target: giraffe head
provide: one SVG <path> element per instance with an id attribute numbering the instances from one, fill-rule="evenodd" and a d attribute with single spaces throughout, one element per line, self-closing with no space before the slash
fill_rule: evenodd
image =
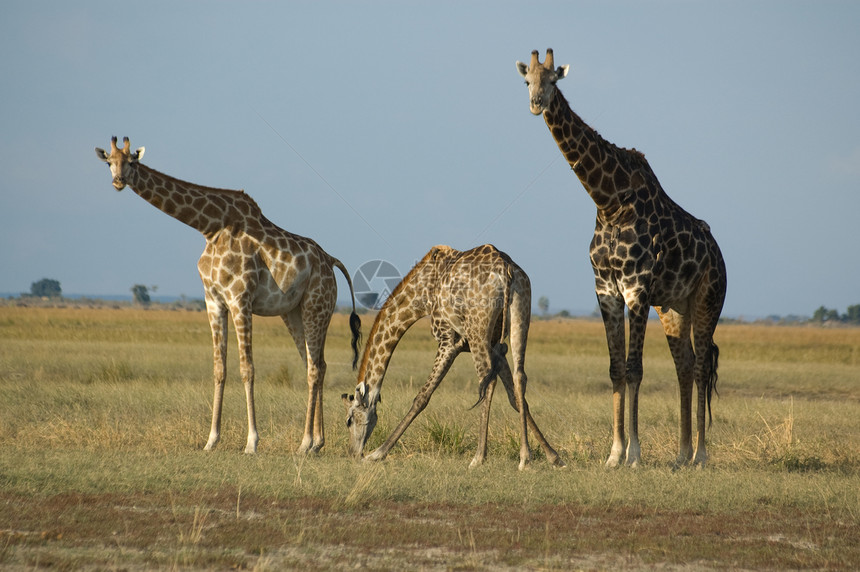
<path id="1" fill-rule="evenodd" d="M 351 455 L 361 458 L 365 444 L 372 433 L 377 423 L 376 405 L 380 400 L 378 391 L 371 392 L 367 384 L 362 381 L 356 387 L 354 395 L 342 394 L 342 399 L 346 405 L 347 413 L 347 427 L 350 435 L 349 442 L 349 450 Z"/>
<path id="2" fill-rule="evenodd" d="M 558 81 L 567 75 L 570 66 L 565 65 L 554 68 L 553 50 L 548 48 L 545 61 L 542 65 L 538 59 L 539 54 L 537 50 L 532 51 L 530 65 L 517 61 L 516 65 L 519 72 L 524 78 L 529 90 L 530 111 L 535 115 L 540 115 L 548 108 Z"/>
<path id="3" fill-rule="evenodd" d="M 95 150 L 98 157 L 109 166 L 112 176 L 112 183 L 117 191 L 121 191 L 126 185 L 129 178 L 130 171 L 132 164 L 136 163 L 144 156 L 145 148 L 141 147 L 132 153 L 130 150 L 130 143 L 128 137 L 124 137 L 124 147 L 121 149 L 117 147 L 117 136 L 111 137 L 111 151 L 109 155 L 104 149 L 96 147 Z"/>

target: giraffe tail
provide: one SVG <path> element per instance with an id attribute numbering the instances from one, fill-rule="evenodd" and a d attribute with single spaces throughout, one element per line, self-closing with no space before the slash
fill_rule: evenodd
<path id="1" fill-rule="evenodd" d="M 361 341 L 361 330 L 360 332 L 361 323 L 360 319 L 356 312 L 355 297 L 353 285 L 350 277 L 344 265 L 338 260 L 333 258 L 332 264 L 341 271 L 345 278 L 349 287 L 351 296 L 352 310 L 350 316 L 349 323 L 351 334 L 351 347 L 353 351 L 353 360 L 352 367 L 354 371 L 357 367 L 359 356 L 359 348 Z"/>
<path id="2" fill-rule="evenodd" d="M 709 428 L 712 424 L 711 403 L 712 394 L 715 392 L 719 394 L 716 387 L 718 376 L 719 348 L 716 344 L 712 342 L 705 360 L 705 367 L 706 399 L 708 408 L 709 422 Z"/>
<path id="3" fill-rule="evenodd" d="M 479 396 L 477 401 L 469 409 L 473 409 L 483 402 L 486 397 L 487 390 L 490 384 L 497 376 L 501 368 L 501 360 L 505 360 L 505 355 L 507 351 L 507 346 L 503 343 L 499 343 L 491 353 L 491 368 L 488 374 L 483 378 L 479 384 L 478 390 Z"/>

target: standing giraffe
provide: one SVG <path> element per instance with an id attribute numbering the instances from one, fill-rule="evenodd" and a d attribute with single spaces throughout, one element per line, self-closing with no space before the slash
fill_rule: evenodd
<path id="1" fill-rule="evenodd" d="M 650 307 L 655 307 L 663 326 L 674 361 L 680 388 L 680 433 L 677 466 L 691 461 L 703 467 L 707 459 L 705 440 L 705 407 L 710 415 L 711 396 L 716 384 L 719 349 L 712 339 L 726 295 L 726 271 L 721 252 L 707 224 L 686 212 L 665 193 L 642 153 L 617 147 L 605 140 L 573 112 L 555 83 L 567 75 L 569 65 L 554 68 L 553 53 L 550 48 L 542 65 L 533 50 L 529 66 L 517 61 L 517 69 L 528 85 L 531 113 L 543 115 L 551 135 L 597 207 L 596 227 L 589 251 L 595 277 L 595 288 L 604 323 L 610 356 L 610 376 L 613 387 L 613 442 L 607 466 L 618 466 L 624 454 L 625 383 L 629 399 L 629 437 L 625 462 L 634 467 L 641 461 L 638 431 L 638 395 L 642 374 L 642 349 Z M 697 443 L 694 457 L 691 432 L 692 382 L 697 386 Z M 629 349 L 625 349 L 625 304 L 629 323 Z"/>
<path id="2" fill-rule="evenodd" d="M 309 394 L 304 433 L 299 452 L 317 452 L 324 444 L 322 393 L 326 364 L 324 357 L 325 338 L 336 301 L 337 289 L 333 267 L 337 267 L 345 276 L 353 299 L 353 311 L 350 317 L 354 369 L 357 362 L 361 321 L 356 314 L 352 283 L 343 264 L 327 253 L 313 240 L 284 231 L 266 218 L 254 200 L 243 192 L 205 187 L 164 175 L 140 163 L 146 149 L 142 147 L 131 153 L 128 137 L 124 138 L 124 148 L 119 149 L 113 136 L 110 154 L 96 147 L 96 155 L 110 166 L 114 189 L 120 192 L 126 185 L 158 209 L 201 232 L 206 237 L 206 246 L 197 266 L 204 286 L 206 306 L 213 338 L 215 388 L 211 429 L 205 450 L 212 450 L 219 441 L 222 403 L 226 377 L 227 321 L 231 313 L 238 340 L 241 376 L 245 387 L 249 427 L 245 453 L 255 453 L 258 441 L 253 395 L 254 369 L 252 354 L 252 314 L 281 317 L 290 331 L 307 370 Z"/>
<path id="3" fill-rule="evenodd" d="M 530 316 L 531 291 L 529 277 L 508 256 L 491 245 L 485 245 L 463 252 L 442 245 L 432 248 L 391 293 L 376 317 L 364 351 L 354 395 L 342 394 L 347 410 L 351 453 L 359 458 L 377 422 L 376 410 L 385 373 L 395 348 L 406 331 L 420 318 L 430 315 L 432 332 L 438 343 L 434 366 L 427 381 L 414 400 L 411 409 L 385 442 L 368 456 L 367 460 L 382 460 L 425 406 L 457 356 L 464 351 L 471 352 L 480 381 L 478 402 L 482 404 L 481 425 L 477 451 L 469 466 L 474 467 L 483 463 L 486 457 L 490 405 L 497 375 L 501 377 L 511 404 L 519 414 L 521 432 L 519 469 L 523 469 L 531 458 L 526 427 L 531 428 L 550 461 L 559 467 L 564 465 L 556 452 L 548 443 L 532 418 L 525 398 L 526 378 L 524 363 Z M 515 369 L 513 375 L 505 357 L 506 347 L 502 342 L 509 332 Z"/>

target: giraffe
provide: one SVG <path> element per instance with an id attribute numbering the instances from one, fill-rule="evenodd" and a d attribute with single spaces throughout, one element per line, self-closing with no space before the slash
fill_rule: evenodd
<path id="1" fill-rule="evenodd" d="M 552 50 L 548 48 L 543 65 L 536 50 L 532 52 L 530 64 L 515 63 L 528 86 L 531 114 L 542 115 L 557 145 L 597 207 L 596 225 L 590 248 L 597 298 L 604 323 L 610 357 L 610 376 L 613 388 L 613 442 L 606 466 L 613 467 L 623 462 L 637 467 L 641 457 L 638 429 L 638 394 L 642 376 L 642 349 L 650 307 L 655 307 L 665 332 L 675 366 L 680 390 L 680 418 L 678 466 L 690 463 L 703 467 L 708 459 L 705 442 L 705 407 L 710 420 L 711 396 L 716 387 L 719 350 L 713 339 L 726 294 L 726 270 L 723 257 L 708 225 L 685 211 L 666 194 L 642 153 L 618 147 L 606 141 L 573 111 L 555 83 L 566 76 L 570 66 L 554 67 Z M 694 381 L 697 388 L 697 444 L 693 454 L 691 424 L 692 388 Z M 629 440 L 624 451 L 625 384 L 629 401 Z M 629 326 L 629 344 L 625 350 L 625 304 Z"/>
<path id="2" fill-rule="evenodd" d="M 109 165 L 115 190 L 120 191 L 127 186 L 158 209 L 201 232 L 206 237 L 206 246 L 198 262 L 198 270 L 204 286 L 205 300 L 213 341 L 215 387 L 211 428 L 205 450 L 211 451 L 219 441 L 222 404 L 226 373 L 228 314 L 232 319 L 238 341 L 240 371 L 245 390 L 248 419 L 248 434 L 245 453 L 255 453 L 258 445 L 253 392 L 255 374 L 252 353 L 252 315 L 281 316 L 291 334 L 306 368 L 309 394 L 304 433 L 299 452 L 318 452 L 324 444 L 322 390 L 326 367 L 324 348 L 327 330 L 336 301 L 337 289 L 333 268 L 338 268 L 346 278 L 352 298 L 353 310 L 350 319 L 354 369 L 357 363 L 361 321 L 355 312 L 355 302 L 352 283 L 344 265 L 326 252 L 313 240 L 284 231 L 266 218 L 254 200 L 244 192 L 205 187 L 177 179 L 153 170 L 141 163 L 145 148 L 131 152 L 128 137 L 124 138 L 124 147 L 119 149 L 113 136 L 110 153 L 96 147 L 97 157 Z"/>
<path id="3" fill-rule="evenodd" d="M 347 424 L 350 434 L 350 452 L 359 458 L 377 422 L 376 410 L 385 373 L 394 350 L 404 334 L 418 319 L 430 315 L 433 334 L 438 344 L 434 365 L 427 381 L 413 401 L 411 409 L 383 444 L 368 456 L 366 460 L 382 460 L 425 406 L 460 352 L 471 352 L 480 382 L 478 403 L 482 403 L 481 425 L 477 451 L 469 467 L 481 465 L 486 457 L 490 405 L 497 375 L 501 377 L 512 406 L 519 414 L 520 436 L 520 470 L 532 459 L 526 430 L 530 427 L 552 464 L 564 466 L 556 451 L 551 447 L 532 418 L 525 396 L 526 382 L 524 363 L 530 316 L 531 291 L 529 277 L 509 256 L 488 244 L 463 252 L 442 244 L 432 248 L 413 268 L 393 291 L 377 314 L 363 354 L 354 395 L 342 394 L 347 410 Z M 503 341 L 510 334 L 514 366 L 513 374 L 505 356 L 507 349 Z"/>

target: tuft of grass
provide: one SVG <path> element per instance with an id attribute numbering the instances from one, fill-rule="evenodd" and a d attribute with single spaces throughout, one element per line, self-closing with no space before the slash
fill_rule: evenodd
<path id="1" fill-rule="evenodd" d="M 279 387 L 292 388 L 292 380 L 289 367 L 285 364 L 283 364 L 272 374 L 267 377 L 267 381 L 273 385 Z"/>
<path id="2" fill-rule="evenodd" d="M 425 432 L 427 444 L 422 448 L 423 452 L 434 452 L 441 455 L 450 455 L 461 456 L 467 453 L 471 443 L 467 443 L 466 431 L 463 427 L 452 421 L 443 420 L 437 415 L 430 415 L 425 424 L 426 426 Z"/>
<path id="3" fill-rule="evenodd" d="M 135 373 L 131 364 L 126 361 L 112 359 L 99 366 L 88 381 L 89 384 L 100 383 L 120 383 L 128 381 L 135 377 Z"/>

